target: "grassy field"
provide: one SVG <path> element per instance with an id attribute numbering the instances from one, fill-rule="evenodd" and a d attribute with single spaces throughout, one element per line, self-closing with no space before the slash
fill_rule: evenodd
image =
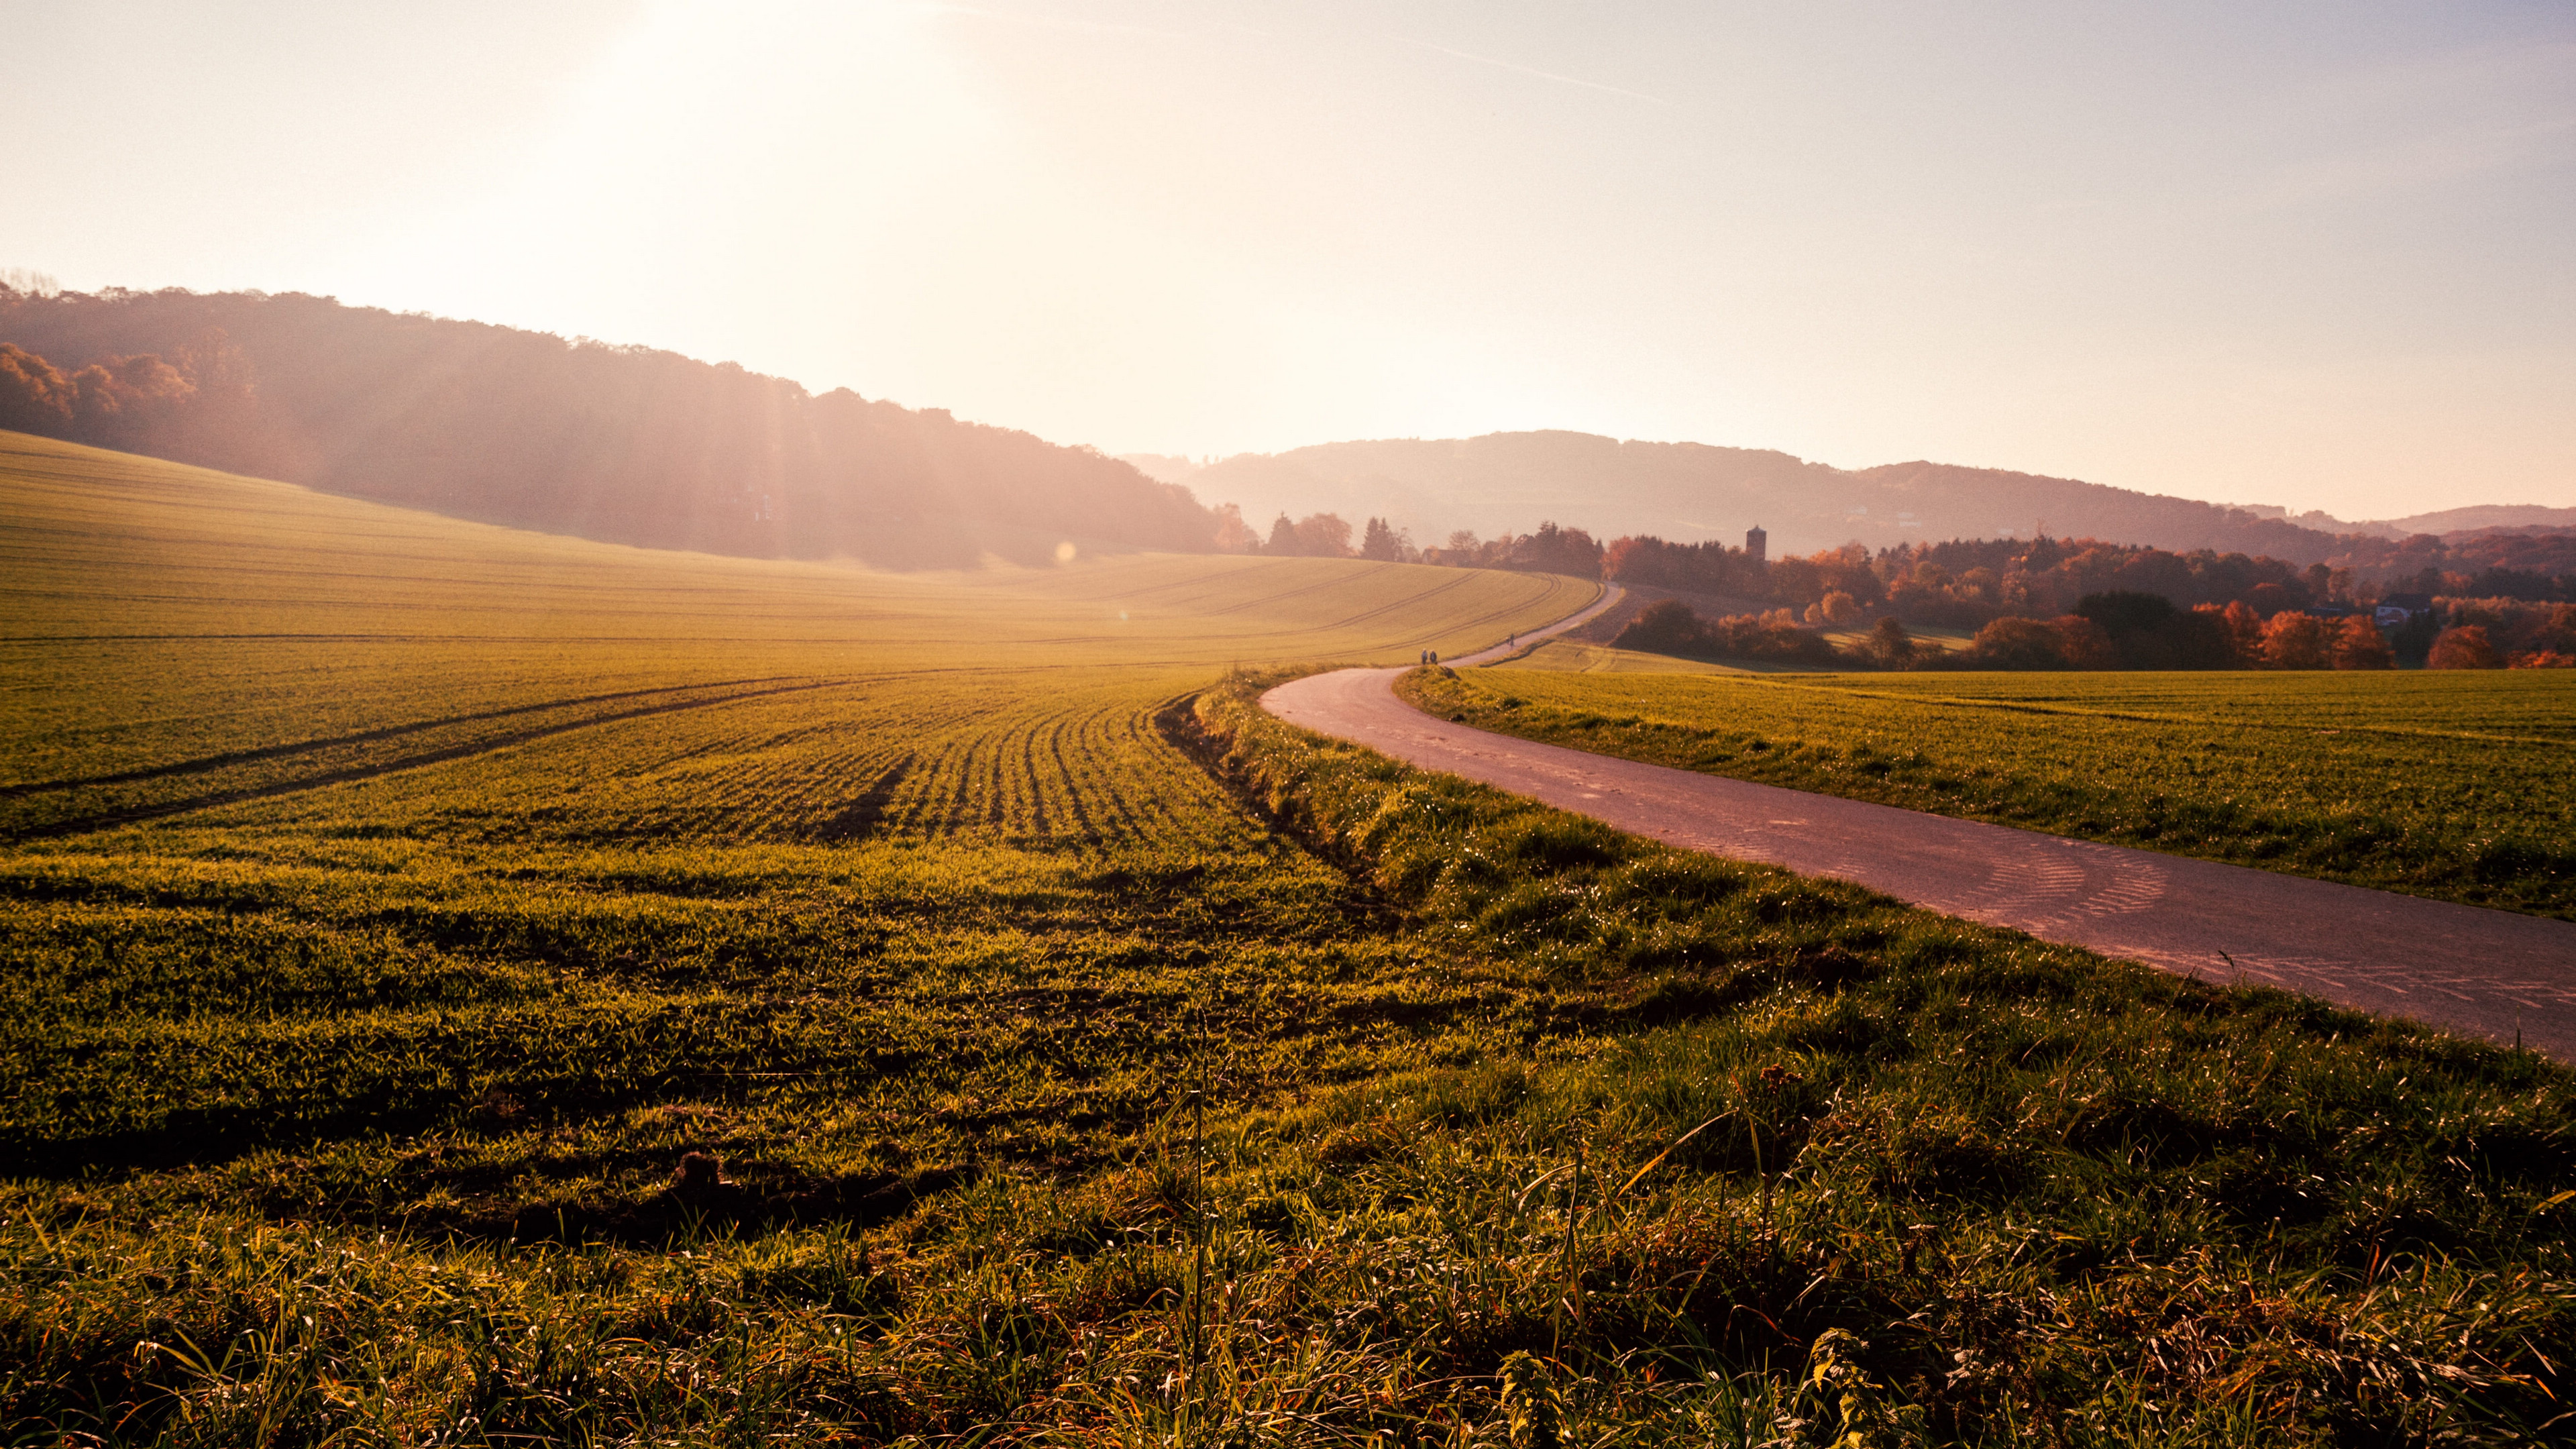
<path id="1" fill-rule="evenodd" d="M 1943 626 L 1915 625 L 1906 629 L 1919 652 L 1961 652 L 1973 647 L 1975 630 Z M 1873 638 L 1873 629 L 1868 626 L 1823 629 L 1824 637 L 1837 646 L 1848 649 L 1866 648 Z"/>
<path id="2" fill-rule="evenodd" d="M 1422 648 L 1459 651 L 1578 608 L 1593 586 L 1563 579 L 1323 561 L 1154 556 L 962 575 L 905 575 L 629 549 L 477 525 L 1 433 L 8 530 L 0 539 L 0 738 L 0 837 L 15 837 L 455 757 L 659 711 L 666 715 L 818 688 L 900 713 L 917 693 L 938 718 L 998 687 L 1046 692 L 1071 669 L 1089 686 L 1133 680 L 1141 696 L 1246 659 L 1403 659 Z"/>
<path id="3" fill-rule="evenodd" d="M 1415 675 L 1402 686 L 1423 706 L 1498 731 L 1626 757 L 1923 810 L 2563 918 L 2576 912 L 2576 680 L 2554 671 L 1841 675 L 1663 677 L 1500 668 L 1457 676 Z"/>
<path id="4" fill-rule="evenodd" d="M 1145 558 L 931 579 L 640 552 L 485 529 L 130 459 L 3 438 L 10 767 L 0 933 L 0 1438 L 49 1444 L 1686 1443 L 2363 1443 L 2551 1437 L 2576 1326 L 2576 1092 L 2549 1064 L 2264 993 L 2215 991 L 1766 870 L 1685 856 L 1279 726 L 1253 707 L 1267 661 L 1457 652 L 1572 609 L 1589 589 L 1563 580 L 1328 562 Z"/>
<path id="5" fill-rule="evenodd" d="M 1611 647 L 1577 640 L 1551 639 L 1509 662 L 1509 668 L 1571 673 L 1670 674 L 1715 674 L 1745 672 L 1735 667 Z"/>

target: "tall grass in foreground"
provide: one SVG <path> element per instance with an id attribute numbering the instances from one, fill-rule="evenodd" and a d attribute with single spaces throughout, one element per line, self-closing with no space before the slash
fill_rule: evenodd
<path id="1" fill-rule="evenodd" d="M 1914 1433 L 2151 1442 L 2563 1435 L 2564 1344 L 2575 1340 L 2576 1120 L 2567 1074 L 2530 1058 L 2268 992 L 2226 991 L 1896 906 L 1862 891 L 1661 849 L 1561 813 L 1276 725 L 1254 709 L 1255 683 L 1240 683 L 1201 702 L 1232 743 L 1229 769 L 1271 812 L 1411 911 L 1424 931 L 1463 933 L 1598 991 L 1604 1016 L 1644 1026 L 1586 1062 L 1521 1075 L 1507 1064 L 1414 1080 L 1347 1114 L 1390 1146 L 1350 1175 L 1381 1184 L 1372 1201 L 1422 1203 L 1460 1179 L 1450 1149 L 1573 1177 L 1577 1160 L 1623 1190 L 1572 1219 L 1636 1269 L 1576 1275 L 1555 1301 L 1586 1310 L 1571 1362 L 1589 1373 L 1651 1347 L 1708 1374 L 1866 1375 Z M 1637 1255 L 1680 1240 L 1673 1260 Z"/>
<path id="2" fill-rule="evenodd" d="M 1145 874 L 1118 857 L 1017 858 L 1045 920 L 998 896 L 976 903 L 976 929 L 1026 940 L 1003 979 L 936 956 L 938 917 L 907 923 L 878 885 L 869 931 L 922 932 L 925 976 L 911 984 L 852 934 L 849 960 L 792 976 L 793 950 L 742 978 L 707 906 L 708 965 L 668 989 L 702 987 L 827 1023 L 820 1001 L 867 996 L 871 1037 L 934 1019 L 981 1076 L 928 1052 L 877 1069 L 835 1062 L 822 1033 L 796 1048 L 875 1115 L 865 1151 L 941 1152 L 957 1172 L 914 1179 L 892 1210 L 765 1215 L 750 1185 L 853 1144 L 825 1092 L 697 1103 L 646 1077 L 613 1105 L 637 1124 L 710 1108 L 732 1115 L 725 1183 L 653 1195 L 613 1234 L 487 1213 L 429 1233 L 375 1213 L 353 1184 L 368 1163 L 410 1193 L 458 1158 L 532 1201 L 590 1202 L 674 1145 L 672 1129 L 466 1115 L 434 1134 L 307 1143 L 197 1172 L 57 1173 L 0 1188 L 0 1409 L 28 1435 L 75 1442 L 282 1443 L 1845 1444 L 2357 1444 L 2561 1440 L 2576 1319 L 2576 1094 L 2565 1071 L 2526 1057 L 2269 993 L 2219 990 L 1906 909 L 1856 889 L 1685 854 L 1277 724 L 1242 677 L 1163 717 L 1255 806 L 1346 873 L 1340 896 L 1284 841 L 1276 866 L 1301 896 L 1250 928 L 1227 923 L 1263 906 L 1253 847 L 1229 870 Z M 975 1124 L 996 1094 L 1112 1118 L 1049 1158 L 1013 1146 L 1041 1122 L 1024 1109 Z M 761 907 L 827 921 L 826 875 L 884 868 L 859 851 Z M 1006 1022 L 1038 972 L 1063 1027 Z M 1086 1043 L 1088 1011 L 1115 1011 L 1127 1066 Z M 1312 938 L 1274 956 L 1247 940 L 1286 928 Z M 1325 1052 L 1352 1070 L 1299 1072 L 1296 1058 Z M 319 1169 L 352 1191 L 298 1195 Z"/>

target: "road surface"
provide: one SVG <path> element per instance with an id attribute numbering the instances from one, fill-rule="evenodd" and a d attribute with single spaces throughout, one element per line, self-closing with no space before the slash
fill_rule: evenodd
<path id="1" fill-rule="evenodd" d="M 1289 723 L 1366 745 L 1417 766 L 1463 776 L 1680 847 L 1847 880 L 1936 911 L 2208 979 L 2270 983 L 2363 1011 L 2403 1017 L 2576 1061 L 2576 924 L 2400 895 L 2254 869 L 2089 842 L 1650 765 L 1497 735 L 1422 714 L 1391 692 L 1398 669 L 1355 669 L 1307 677 L 1267 692 L 1263 707 Z M 1615 592 L 1561 627 L 1570 627 L 1616 601 Z M 1505 648 L 1453 662 L 1468 665 L 1512 652 Z"/>

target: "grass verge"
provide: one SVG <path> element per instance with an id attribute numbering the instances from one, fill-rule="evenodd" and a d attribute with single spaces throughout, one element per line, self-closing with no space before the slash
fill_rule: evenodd
<path id="1" fill-rule="evenodd" d="M 1676 768 L 2477 905 L 2576 920 L 2576 680 L 2531 678 L 2547 671 L 2481 673 L 1667 677 L 1501 670 L 1408 673 L 1397 688 L 1417 708 L 1501 733 Z"/>

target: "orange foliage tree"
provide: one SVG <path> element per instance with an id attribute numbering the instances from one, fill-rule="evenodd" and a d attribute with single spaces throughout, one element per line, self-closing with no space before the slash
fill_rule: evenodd
<path id="1" fill-rule="evenodd" d="M 2461 625 L 2443 630 L 2435 639 L 2428 661 L 2428 667 L 2436 669 L 2493 669 L 2499 667 L 2500 661 L 2485 629 L 2477 625 Z"/>
<path id="2" fill-rule="evenodd" d="M 2241 666 L 2252 667 L 2262 663 L 2263 615 L 2242 599 L 2229 602 L 2221 614 L 2237 661 Z"/>
<path id="3" fill-rule="evenodd" d="M 1979 667 L 2014 670 L 2060 669 L 2068 667 L 2067 640 L 2059 630 L 2039 621 L 2007 616 L 1986 624 L 1975 637 L 1970 656 Z"/>
<path id="4" fill-rule="evenodd" d="M 75 389 L 67 377 L 43 358 L 13 345 L 0 344 L 0 428 L 57 437 L 71 426 Z"/>
<path id="5" fill-rule="evenodd" d="M 2334 634 L 2331 654 L 2336 669 L 2393 669 L 2396 663 L 2394 649 L 2369 615 L 2356 615 L 2346 619 Z"/>
<path id="6" fill-rule="evenodd" d="M 2285 611 L 2273 616 L 2264 626 L 2261 637 L 2261 662 L 2269 668 L 2304 670 L 2329 667 L 2327 632 L 2321 619 L 2296 611 Z"/>
<path id="7" fill-rule="evenodd" d="M 2080 615 L 2068 614 L 2054 620 L 2052 626 L 2064 641 L 2063 648 L 2069 667 L 2082 670 L 2104 670 L 2116 668 L 2119 662 L 2118 649 L 2109 632 L 2093 620 Z"/>

